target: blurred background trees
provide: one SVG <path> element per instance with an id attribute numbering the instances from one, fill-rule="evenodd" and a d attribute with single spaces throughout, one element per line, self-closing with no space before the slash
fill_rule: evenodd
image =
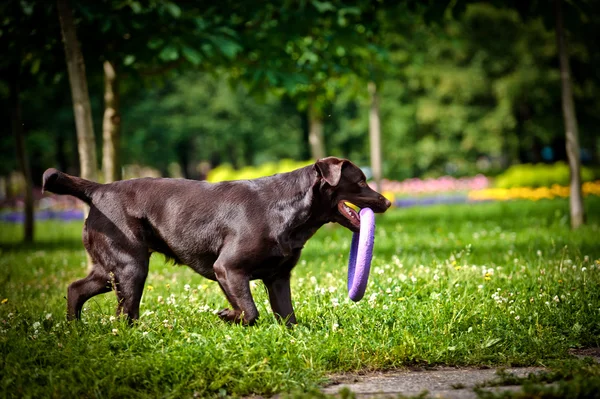
<path id="1" fill-rule="evenodd" d="M 237 168 L 285 159 L 303 160 L 326 155 L 344 156 L 363 166 L 370 164 L 369 117 L 374 114 L 368 86 L 376 89 L 381 130 L 381 172 L 387 179 L 449 175 L 458 177 L 483 173 L 493 176 L 513 164 L 566 161 L 565 132 L 561 110 L 561 80 L 553 8 L 538 2 L 422 2 L 352 1 L 210 2 L 107 0 L 88 2 L 69 0 L 85 62 L 94 128 L 98 161 L 102 181 L 120 179 L 124 170 L 156 169 L 158 175 L 204 178 L 209 169 L 227 163 Z M 0 34 L 2 52 L 0 94 L 2 117 L 10 122 L 11 82 L 18 81 L 23 144 L 33 184 L 39 186 L 43 170 L 52 165 L 73 174 L 81 173 L 73 111 L 56 3 L 8 0 L 0 5 L 3 18 Z M 572 89 L 580 134 L 581 162 L 593 166 L 598 164 L 599 133 L 598 42 L 600 13 L 594 2 L 581 0 L 563 3 L 564 25 L 570 59 Z M 0 175 L 7 176 L 19 168 L 16 136 L 4 133 L 0 139 Z"/>

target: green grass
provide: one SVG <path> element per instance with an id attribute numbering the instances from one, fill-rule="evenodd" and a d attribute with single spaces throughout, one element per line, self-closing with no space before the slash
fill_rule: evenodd
<path id="1" fill-rule="evenodd" d="M 568 201 L 515 202 L 394 209 L 377 218 L 375 253 L 366 298 L 355 304 L 347 298 L 346 284 L 347 260 L 351 233 L 342 227 L 322 228 L 308 243 L 292 279 L 292 291 L 299 325 L 289 330 L 277 323 L 271 313 L 262 283 L 253 283 L 253 292 L 261 317 L 257 326 L 247 328 L 223 324 L 213 312 L 228 305 L 217 284 L 201 277 L 187 267 L 166 265 L 162 256 L 153 256 L 141 308 L 141 320 L 133 328 L 113 317 L 117 298 L 111 293 L 94 298 L 85 305 L 82 323 L 65 322 L 67 284 L 86 275 L 85 256 L 81 242 L 81 223 L 38 223 L 34 246 L 20 245 L 20 226 L 0 224 L 0 299 L 6 300 L 0 307 L 0 396 L 114 397 L 119 396 L 176 397 L 262 394 L 315 389 L 332 372 L 425 365 L 547 365 L 569 357 L 569 348 L 600 346 L 600 198 L 587 197 L 588 225 L 574 232 L 568 228 Z"/>

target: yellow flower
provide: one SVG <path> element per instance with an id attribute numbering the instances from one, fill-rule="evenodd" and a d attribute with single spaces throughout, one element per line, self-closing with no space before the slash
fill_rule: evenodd
<path id="1" fill-rule="evenodd" d="M 461 269 L 461 266 L 455 266 L 456 267 L 454 267 L 456 271 L 457 269 L 457 271 Z"/>
<path id="2" fill-rule="evenodd" d="M 404 301 L 405 299 L 405 297 L 402 297 L 398 298 L 398 301 Z"/>
<path id="3" fill-rule="evenodd" d="M 151 291 L 155 288 L 151 285 L 148 285 L 147 289 L 150 291 Z"/>
<path id="4" fill-rule="evenodd" d="M 4 298 L 3 300 L 2 298 L 1 304 L 6 304 L 8 302 L 8 298 Z"/>

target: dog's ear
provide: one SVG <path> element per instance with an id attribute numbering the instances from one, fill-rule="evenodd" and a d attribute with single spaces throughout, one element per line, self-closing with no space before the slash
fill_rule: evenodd
<path id="1" fill-rule="evenodd" d="M 343 166 L 346 160 L 334 157 L 329 157 L 318 160 L 315 165 L 318 174 L 331 186 L 335 186 L 339 183 L 341 176 Z"/>

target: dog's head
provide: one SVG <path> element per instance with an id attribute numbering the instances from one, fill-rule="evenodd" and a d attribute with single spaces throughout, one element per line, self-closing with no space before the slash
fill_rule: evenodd
<path id="1" fill-rule="evenodd" d="M 358 232 L 360 228 L 360 215 L 345 203 L 350 203 L 359 208 L 367 207 L 378 213 L 384 213 L 392 203 L 379 193 L 371 189 L 366 182 L 366 178 L 362 170 L 348 160 L 334 157 L 329 157 L 318 160 L 314 166 L 319 178 L 319 187 L 322 198 L 328 205 L 330 209 L 330 221 L 339 223 L 354 232 Z"/>

